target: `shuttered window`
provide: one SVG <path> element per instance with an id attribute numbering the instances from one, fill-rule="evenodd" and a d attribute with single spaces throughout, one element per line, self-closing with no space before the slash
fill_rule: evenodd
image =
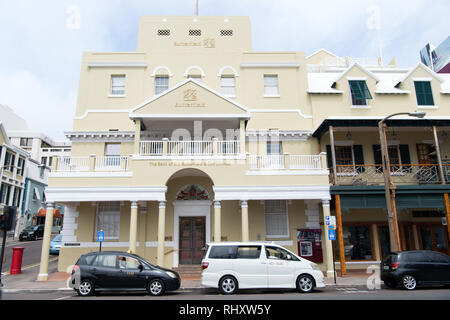
<path id="1" fill-rule="evenodd" d="M 351 93 L 352 101 L 352 105 L 367 105 L 367 100 L 372 98 L 371 94 L 367 86 L 366 81 L 362 80 L 350 80 L 349 82 Z"/>
<path id="2" fill-rule="evenodd" d="M 417 104 L 420 106 L 433 106 L 434 102 L 432 93 L 431 84 L 429 81 L 416 81 L 414 82 L 417 100 Z"/>
<path id="3" fill-rule="evenodd" d="M 100 202 L 98 206 L 97 218 L 96 229 L 96 233 L 102 229 L 105 233 L 105 240 L 114 240 L 119 239 L 120 223 L 120 202 Z"/>
<path id="4" fill-rule="evenodd" d="M 276 238 L 289 237 L 288 213 L 287 210 L 287 202 L 284 200 L 266 200 L 264 205 L 265 215 L 265 219 L 266 237 L 272 238 Z"/>

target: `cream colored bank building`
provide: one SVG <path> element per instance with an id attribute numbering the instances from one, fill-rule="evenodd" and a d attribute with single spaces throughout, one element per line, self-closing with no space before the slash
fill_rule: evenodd
<path id="1" fill-rule="evenodd" d="M 66 206 L 63 230 L 63 240 L 58 269 L 63 272 L 84 253 L 98 250 L 97 231 L 105 230 L 104 250 L 131 251 L 157 264 L 172 268 L 200 264 L 206 243 L 221 241 L 266 241 L 280 244 L 306 258 L 317 262 L 328 275 L 333 275 L 332 243 L 324 226 L 325 217 L 336 214 L 335 198 L 339 197 L 338 228 L 342 230 L 343 251 L 336 249 L 337 269 L 344 254 L 348 269 L 361 269 L 378 262 L 389 249 L 384 183 L 379 154 L 378 121 L 395 112 L 427 111 L 424 120 L 401 116 L 388 121 L 388 138 L 393 177 L 397 186 L 398 214 L 404 248 L 428 248 L 448 252 L 448 232 L 444 223 L 446 208 L 444 198 L 448 191 L 446 163 L 450 150 L 447 134 L 450 124 L 450 80 L 448 76 L 435 74 L 420 63 L 408 69 L 398 67 L 395 59 L 388 64 L 376 59 L 341 58 L 323 49 L 307 56 L 302 52 L 255 52 L 252 48 L 251 27 L 249 17 L 170 17 L 143 17 L 140 22 L 136 52 L 92 52 L 83 54 L 78 99 L 72 131 L 65 133 L 72 143 L 72 156 L 55 158 L 46 193 L 48 204 L 59 203 Z M 442 155 L 438 160 L 436 141 Z M 41 278 L 45 278 L 47 270 L 41 269 Z"/>

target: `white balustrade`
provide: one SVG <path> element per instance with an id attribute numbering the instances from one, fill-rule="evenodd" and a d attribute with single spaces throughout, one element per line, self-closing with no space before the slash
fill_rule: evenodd
<path id="1" fill-rule="evenodd" d="M 58 157 L 57 167 L 57 171 L 64 172 L 72 172 L 89 171 L 89 157 L 76 157 L 64 156 L 62 157 Z"/>
<path id="2" fill-rule="evenodd" d="M 128 157 L 126 156 L 97 156 L 95 159 L 95 171 L 127 171 L 128 167 Z"/>
<path id="3" fill-rule="evenodd" d="M 322 169 L 322 165 L 321 156 L 319 155 L 290 155 L 290 169 L 297 169 L 314 170 L 318 170 Z"/>
<path id="4" fill-rule="evenodd" d="M 250 155 L 248 158 L 248 165 L 250 170 L 259 170 L 263 169 L 280 170 L 284 169 L 293 170 L 322 170 L 322 160 L 320 155 L 279 155 Z"/>
<path id="5" fill-rule="evenodd" d="M 163 153 L 163 141 L 141 141 L 140 144 L 140 155 L 146 156 L 153 155 L 162 155 Z"/>

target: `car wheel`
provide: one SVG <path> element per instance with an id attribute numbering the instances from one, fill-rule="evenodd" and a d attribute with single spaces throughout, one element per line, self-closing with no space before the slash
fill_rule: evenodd
<path id="1" fill-rule="evenodd" d="M 238 283 L 236 279 L 232 276 L 226 276 L 222 278 L 219 283 L 219 289 L 222 294 L 234 294 L 237 292 L 238 288 Z"/>
<path id="2" fill-rule="evenodd" d="M 148 291 L 150 295 L 155 296 L 159 296 L 164 294 L 165 290 L 165 286 L 163 281 L 159 279 L 155 279 L 151 281 L 150 281 L 148 285 Z"/>
<path id="3" fill-rule="evenodd" d="M 93 294 L 94 292 L 94 285 L 92 281 L 85 279 L 80 282 L 79 287 L 77 290 L 78 295 L 83 296 L 89 296 Z"/>
<path id="4" fill-rule="evenodd" d="M 311 276 L 307 275 L 302 275 L 298 277 L 296 285 L 297 289 L 300 293 L 307 293 L 311 292 L 314 288 L 314 280 Z"/>
<path id="5" fill-rule="evenodd" d="M 416 278 L 410 275 L 406 275 L 402 277 L 401 281 L 401 285 L 403 289 L 409 290 L 413 290 L 416 288 L 417 284 Z"/>

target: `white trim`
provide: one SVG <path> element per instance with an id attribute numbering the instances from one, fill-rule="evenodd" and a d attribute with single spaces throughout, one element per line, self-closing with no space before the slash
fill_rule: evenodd
<path id="1" fill-rule="evenodd" d="M 113 178 L 120 177 L 131 177 L 133 176 L 133 172 L 128 171 L 126 172 L 50 172 L 48 177 L 51 178 L 73 178 L 77 177 L 88 178 L 99 177 L 110 178 L 115 177 Z"/>
<path id="2" fill-rule="evenodd" d="M 362 71 L 366 73 L 368 76 L 372 78 L 377 82 L 380 81 L 378 80 L 380 79 L 367 69 L 358 63 L 356 62 L 355 62 L 350 66 L 338 77 L 332 82 L 335 83 L 341 80 L 352 68 L 357 67 Z"/>
<path id="3" fill-rule="evenodd" d="M 274 186 L 213 186 L 216 201 L 233 200 L 299 200 L 312 199 L 329 200 L 331 199 L 330 192 L 330 185 L 304 186 L 282 186 L 276 185 Z"/>
<path id="4" fill-rule="evenodd" d="M 210 221 L 211 209 L 212 201 L 206 200 L 173 200 L 174 214 L 174 220 L 173 232 L 174 242 L 173 264 L 173 268 L 178 267 L 179 263 L 179 229 L 180 217 L 187 216 L 200 216 L 205 217 L 205 244 L 210 243 L 211 229 Z"/>
<path id="5" fill-rule="evenodd" d="M 418 106 L 420 105 L 418 105 L 417 109 L 429 109 L 433 110 L 434 109 L 438 109 L 438 106 L 434 105 L 427 106 L 423 105 Z"/>
<path id="6" fill-rule="evenodd" d="M 250 115 L 242 114 L 141 114 L 131 115 L 130 113 L 130 118 L 133 119 L 145 118 L 164 119 L 183 119 L 187 118 L 191 119 L 200 118 L 208 119 L 225 118 L 235 118 L 246 119 L 250 118 Z"/>
<path id="7" fill-rule="evenodd" d="M 68 188 L 61 187 L 47 188 L 46 191 L 47 201 L 62 202 L 80 202 L 103 201 L 165 201 L 165 194 L 167 190 L 167 186 L 155 186 L 153 187 L 73 187 L 66 187 Z"/>
<path id="8" fill-rule="evenodd" d="M 443 81 L 444 83 L 443 79 L 434 72 L 431 70 L 421 62 L 417 62 L 419 63 L 414 67 L 401 79 L 399 81 L 397 84 L 397 85 L 403 82 L 410 77 L 411 74 L 419 67 L 427 72 L 433 77 L 434 77 L 439 81 L 442 83 Z"/>
<path id="9" fill-rule="evenodd" d="M 184 77 L 188 77 L 189 76 L 189 72 L 193 69 L 197 69 L 202 73 L 200 73 L 202 78 L 205 77 L 205 74 L 202 68 L 198 66 L 191 66 L 187 68 L 184 74 Z"/>
<path id="10" fill-rule="evenodd" d="M 430 77 L 412 77 L 412 80 L 415 81 L 420 81 L 431 82 L 432 80 L 432 78 Z"/>
<path id="11" fill-rule="evenodd" d="M 87 109 L 84 114 L 80 116 L 74 116 L 73 120 L 81 120 L 85 118 L 86 118 L 89 113 L 128 113 L 131 111 L 128 109 L 122 109 L 118 110 L 108 109 Z"/>
<path id="12" fill-rule="evenodd" d="M 300 109 L 249 109 L 248 111 L 251 113 L 296 113 L 302 117 L 306 119 L 312 119 L 312 116 L 304 115 Z"/>
<path id="13" fill-rule="evenodd" d="M 98 248 L 100 244 L 99 242 L 79 242 L 75 241 L 73 242 L 67 241 L 62 244 L 62 247 L 67 248 Z M 102 248 L 109 247 L 109 248 L 114 247 L 121 247 L 119 248 L 125 247 L 129 247 L 129 242 L 112 242 L 106 241 L 102 243 Z M 136 242 L 136 246 L 138 247 L 140 246 L 140 242 Z M 70 245 L 65 245 L 68 244 Z"/>
<path id="14" fill-rule="evenodd" d="M 125 94 L 121 94 L 113 95 L 115 94 L 110 94 L 109 93 L 108 98 L 125 98 L 126 96 Z"/>
<path id="15" fill-rule="evenodd" d="M 222 77 L 223 71 L 226 69 L 231 69 L 233 71 L 234 75 L 234 77 L 238 77 L 239 75 L 237 71 L 234 67 L 230 66 L 222 66 L 217 75 L 218 77 Z"/>
<path id="16" fill-rule="evenodd" d="M 146 241 L 145 243 L 145 247 L 156 247 L 158 246 L 158 242 L 156 241 Z M 174 247 L 174 242 L 172 241 L 165 241 L 164 243 L 164 247 Z"/>
<path id="17" fill-rule="evenodd" d="M 353 109 L 370 109 L 373 108 L 369 105 L 351 105 L 350 108 Z"/>
<path id="18" fill-rule="evenodd" d="M 350 81 L 367 81 L 367 77 L 351 77 L 347 76 L 346 79 Z"/>
<path id="19" fill-rule="evenodd" d="M 242 68 L 298 68 L 300 67 L 300 63 L 296 62 L 244 62 L 240 64 L 241 69 Z"/>
<path id="20" fill-rule="evenodd" d="M 251 176 L 263 176 L 280 175 L 278 176 L 287 175 L 294 175 L 298 176 L 305 175 L 329 175 L 329 170 L 305 170 L 300 169 L 296 170 L 272 170 L 268 171 L 264 170 L 256 171 L 258 170 L 248 170 L 246 171 L 246 175 Z"/>
<path id="21" fill-rule="evenodd" d="M 97 68 L 122 67 L 139 68 L 143 68 L 147 67 L 148 64 L 145 62 L 88 62 L 87 65 L 90 68 Z"/>
<path id="22" fill-rule="evenodd" d="M 158 66 L 153 70 L 153 74 L 152 72 L 151 77 L 155 77 L 156 76 L 156 72 L 157 72 L 161 69 L 163 69 L 167 71 L 167 75 L 170 77 L 174 76 L 173 75 L 169 68 L 166 66 Z"/>
<path id="23" fill-rule="evenodd" d="M 282 97 L 278 94 L 279 95 L 265 95 L 262 97 L 267 98 L 278 98 Z"/>
<path id="24" fill-rule="evenodd" d="M 323 48 L 320 49 L 307 56 L 305 59 L 308 59 L 313 56 L 321 52 L 324 52 L 329 54 L 333 56 L 334 57 L 339 58 L 338 56 Z M 342 60 L 345 62 L 345 61 L 343 58 Z"/>

